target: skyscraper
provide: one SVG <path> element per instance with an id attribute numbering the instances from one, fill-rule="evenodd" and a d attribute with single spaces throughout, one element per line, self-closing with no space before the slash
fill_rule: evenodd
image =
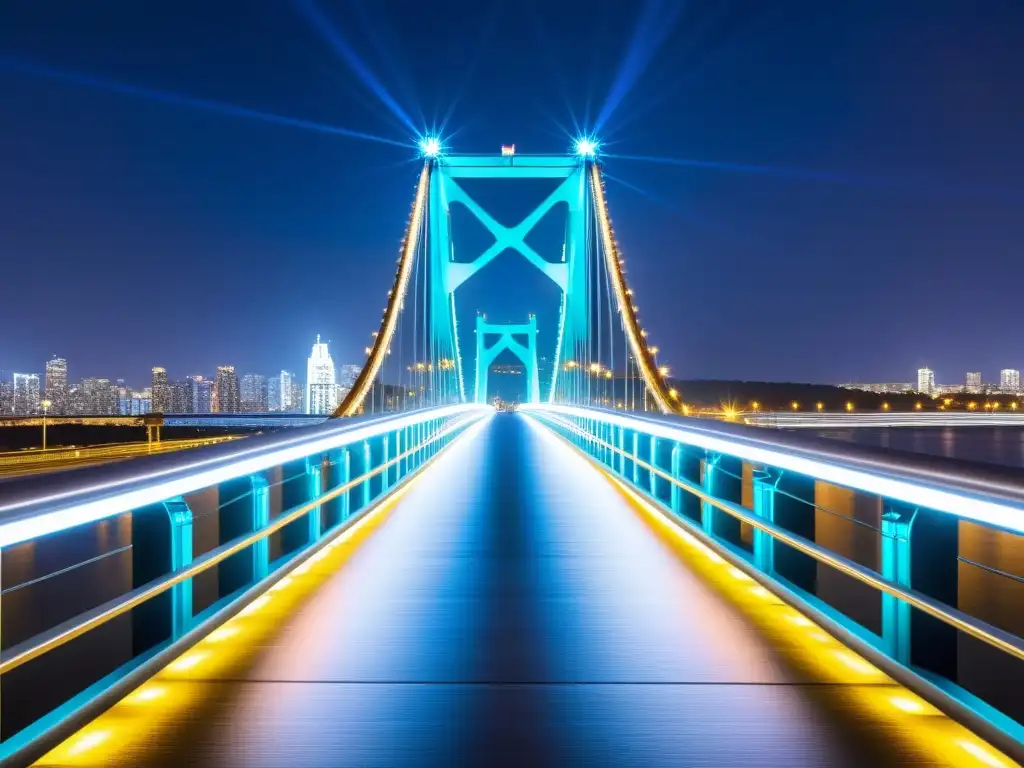
<path id="1" fill-rule="evenodd" d="M 4 417 L 13 415 L 13 384 L 0 370 L 0 416 Z"/>
<path id="2" fill-rule="evenodd" d="M 934 372 L 929 368 L 920 368 L 917 373 L 917 390 L 922 394 L 931 395 L 935 390 L 935 381 Z"/>
<path id="3" fill-rule="evenodd" d="M 192 379 L 188 378 L 181 381 L 175 381 L 170 384 L 170 412 L 175 413 L 193 413 L 193 402 Z"/>
<path id="4" fill-rule="evenodd" d="M 217 371 L 217 413 L 240 413 L 240 401 L 239 382 L 233 366 L 218 366 Z"/>
<path id="5" fill-rule="evenodd" d="M 267 404 L 269 412 L 278 412 L 282 410 L 281 405 L 281 380 L 280 376 L 272 376 L 267 381 Z"/>
<path id="6" fill-rule="evenodd" d="M 982 391 L 982 376 L 980 372 L 966 372 L 966 384 L 965 388 L 968 393 L 977 394 Z"/>
<path id="7" fill-rule="evenodd" d="M 198 414 L 207 414 L 212 412 L 213 400 L 213 381 L 205 378 L 201 375 L 190 376 L 191 392 L 190 412 Z"/>
<path id="8" fill-rule="evenodd" d="M 1017 392 L 1020 388 L 1020 371 L 1016 369 L 1003 369 L 1000 373 L 1000 389 L 1010 392 Z"/>
<path id="9" fill-rule="evenodd" d="M 268 390 L 266 377 L 258 374 L 245 374 L 241 381 L 241 411 L 249 413 L 265 413 L 268 409 Z"/>
<path id="10" fill-rule="evenodd" d="M 307 378 L 305 404 L 305 413 L 310 414 L 331 414 L 336 406 L 336 383 L 334 363 L 329 353 L 327 343 L 321 343 L 319 334 L 313 347 L 307 363 Z"/>
<path id="11" fill-rule="evenodd" d="M 40 409 L 40 378 L 38 374 L 13 373 L 13 414 L 19 416 L 27 416 L 36 415 Z"/>
<path id="12" fill-rule="evenodd" d="M 295 395 L 296 391 L 296 383 L 294 373 L 285 370 L 280 371 L 280 389 L 281 403 L 280 410 L 283 412 L 299 412 L 299 404 Z"/>
<path id="13" fill-rule="evenodd" d="M 152 370 L 152 390 L 151 403 L 153 412 L 158 413 L 166 413 L 171 411 L 171 393 L 166 370 L 161 367 L 154 367 Z"/>
<path id="14" fill-rule="evenodd" d="M 82 396 L 82 407 L 85 415 L 116 415 L 118 411 L 118 393 L 117 386 L 112 384 L 107 378 L 86 378 L 81 382 Z"/>
<path id="15" fill-rule="evenodd" d="M 66 359 L 55 357 L 46 363 L 44 388 L 45 396 L 51 403 L 49 414 L 62 415 L 66 413 L 68 388 Z"/>

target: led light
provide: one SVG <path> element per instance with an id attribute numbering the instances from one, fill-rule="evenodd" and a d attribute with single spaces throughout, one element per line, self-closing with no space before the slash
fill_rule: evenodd
<path id="1" fill-rule="evenodd" d="M 77 755 L 94 748 L 105 742 L 110 736 L 110 730 L 100 730 L 86 733 L 81 735 L 68 750 L 68 755 Z"/>
<path id="2" fill-rule="evenodd" d="M 208 654 L 204 652 L 193 652 L 187 654 L 168 666 L 167 669 L 174 672 L 184 672 L 190 670 L 199 664 L 207 658 Z"/>
<path id="3" fill-rule="evenodd" d="M 924 706 L 919 702 L 913 699 L 906 697 L 899 696 L 889 699 L 893 706 L 906 713 L 913 714 L 919 714 L 925 711 Z"/>
<path id="4" fill-rule="evenodd" d="M 420 138 L 419 147 L 422 155 L 429 158 L 435 158 L 440 155 L 442 149 L 440 140 L 436 137 L 430 136 Z"/>
<path id="5" fill-rule="evenodd" d="M 589 158 L 595 157 L 599 148 L 599 144 L 595 139 L 588 137 L 580 137 L 575 142 L 574 146 L 576 154 L 582 157 Z"/>
<path id="6" fill-rule="evenodd" d="M 775 596 L 772 593 L 763 587 L 761 586 L 756 586 L 751 588 L 751 593 L 759 597 L 766 598 L 771 598 Z"/>
<path id="7" fill-rule="evenodd" d="M 960 747 L 979 761 L 990 768 L 1003 768 L 1006 764 L 988 751 L 972 741 L 961 740 L 957 742 Z"/>
<path id="8" fill-rule="evenodd" d="M 749 580 L 750 578 L 746 573 L 735 567 L 730 567 L 729 572 L 732 576 L 738 580 Z"/>
<path id="9" fill-rule="evenodd" d="M 877 672 L 876 668 L 869 664 L 869 663 L 847 651 L 836 651 L 834 656 L 850 669 L 861 674 L 872 674 Z"/>
<path id="10" fill-rule="evenodd" d="M 805 627 L 810 627 L 814 626 L 812 622 L 803 615 L 796 614 L 787 617 L 789 621 L 798 626 Z"/>
<path id="11" fill-rule="evenodd" d="M 268 595 L 263 595 L 255 600 L 243 609 L 239 614 L 241 616 L 246 616 L 256 612 L 268 603 L 270 599 Z"/>
<path id="12" fill-rule="evenodd" d="M 156 685 L 145 685 L 136 691 L 125 700 L 129 703 L 146 703 L 158 699 L 165 695 L 166 691 L 164 687 Z"/>
<path id="13" fill-rule="evenodd" d="M 221 642 L 234 636 L 239 632 L 239 628 L 232 626 L 222 626 L 211 633 L 206 639 L 209 642 L 218 643 L 216 642 Z"/>

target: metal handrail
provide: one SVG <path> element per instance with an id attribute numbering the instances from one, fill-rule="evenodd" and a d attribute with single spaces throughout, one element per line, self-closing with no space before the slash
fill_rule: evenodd
<path id="1" fill-rule="evenodd" d="M 362 417 L 296 430 L 283 434 L 269 434 L 183 452 L 143 457 L 128 463 L 111 464 L 59 475 L 10 480 L 0 487 L 0 493 L 11 501 L 0 506 L 0 546 L 6 546 L 77 525 L 114 516 L 162 499 L 185 494 L 239 476 L 266 469 L 313 454 L 356 443 L 411 425 L 432 419 L 442 419 L 484 407 L 472 405 L 453 405 L 379 417 Z"/>
<path id="2" fill-rule="evenodd" d="M 464 425 L 465 418 L 451 423 L 427 439 L 409 448 L 373 469 L 274 518 L 271 522 L 255 531 L 238 537 L 194 559 L 188 566 L 165 575 L 139 588 L 66 621 L 59 625 L 0 653 L 0 676 L 48 652 L 57 648 L 167 591 L 176 585 L 194 577 L 283 528 L 303 515 L 380 474 L 427 446 L 446 437 Z"/>
<path id="3" fill-rule="evenodd" d="M 769 535 L 773 538 L 855 579 L 904 602 L 963 632 L 1019 659 L 1024 660 L 1024 641 L 1018 637 L 936 600 L 916 590 L 906 588 L 881 576 L 868 568 L 823 548 L 811 541 L 769 522 L 740 506 L 709 494 L 700 486 L 672 475 L 562 418 L 548 415 L 551 420 L 594 443 L 625 457 L 639 466 L 737 519 Z"/>
<path id="4" fill-rule="evenodd" d="M 817 437 L 772 431 L 738 424 L 710 423 L 685 417 L 625 414 L 598 408 L 556 405 L 529 405 L 522 409 L 599 420 L 628 429 L 637 429 L 658 437 L 802 474 L 815 475 L 824 481 L 951 514 L 989 526 L 1024 534 L 1024 476 L 1019 470 L 944 458 L 899 453 Z M 816 464 L 815 471 L 809 471 L 808 462 Z"/>

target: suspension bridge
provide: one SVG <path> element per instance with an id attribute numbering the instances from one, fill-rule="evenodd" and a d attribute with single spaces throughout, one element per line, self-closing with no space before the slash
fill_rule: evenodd
<path id="1" fill-rule="evenodd" d="M 572 764 L 599 765 L 1015 765 L 1022 752 L 1020 667 L 1024 654 L 1012 562 L 1024 531 L 1024 482 L 1009 470 L 885 453 L 781 431 L 689 419 L 640 322 L 612 224 L 596 143 L 583 140 L 567 155 L 454 155 L 427 140 L 394 278 L 361 374 L 327 422 L 173 454 L 0 484 L 0 620 L 0 754 L 13 764 L 258 766 Z M 460 288 L 510 249 L 558 289 L 558 311 L 503 318 L 459 303 Z M 521 221 L 508 227 L 470 195 L 467 180 L 547 179 L 554 190 Z M 523 372 L 514 414 L 490 406 L 492 365 L 510 355 Z M 451 215 L 460 206 L 494 237 L 482 253 L 463 253 Z M 529 233 L 553 210 L 564 213 L 564 238 L 550 251 L 529 244 Z"/>

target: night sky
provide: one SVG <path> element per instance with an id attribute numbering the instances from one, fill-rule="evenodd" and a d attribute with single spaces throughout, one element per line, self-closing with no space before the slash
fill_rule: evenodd
<path id="1" fill-rule="evenodd" d="M 833 382 L 856 380 L 911 381 L 919 364 L 934 367 L 940 382 L 962 381 L 963 371 L 1024 367 L 1019 296 L 1024 277 L 1024 45 L 1024 4 L 1017 0 L 862 0 L 749 2 L 485 2 L 372 0 L 275 2 L 7 0 L 0 13 L 0 369 L 38 371 L 54 352 L 69 359 L 70 377 L 107 376 L 142 386 L 152 365 L 164 365 L 174 378 L 232 363 L 242 371 L 300 370 L 316 333 L 330 339 L 336 363 L 361 362 L 391 281 L 418 170 L 413 134 L 450 117 L 446 131 L 452 151 L 493 152 L 514 141 L 519 152 L 567 152 L 577 124 L 601 130 L 611 210 L 646 328 L 677 376 Z M 519 260 L 506 254 L 499 276 L 514 280 Z M 655 162 L 615 155 L 700 162 L 696 164 Z M 332 41 L 315 22 L 319 17 L 337 32 Z"/>

